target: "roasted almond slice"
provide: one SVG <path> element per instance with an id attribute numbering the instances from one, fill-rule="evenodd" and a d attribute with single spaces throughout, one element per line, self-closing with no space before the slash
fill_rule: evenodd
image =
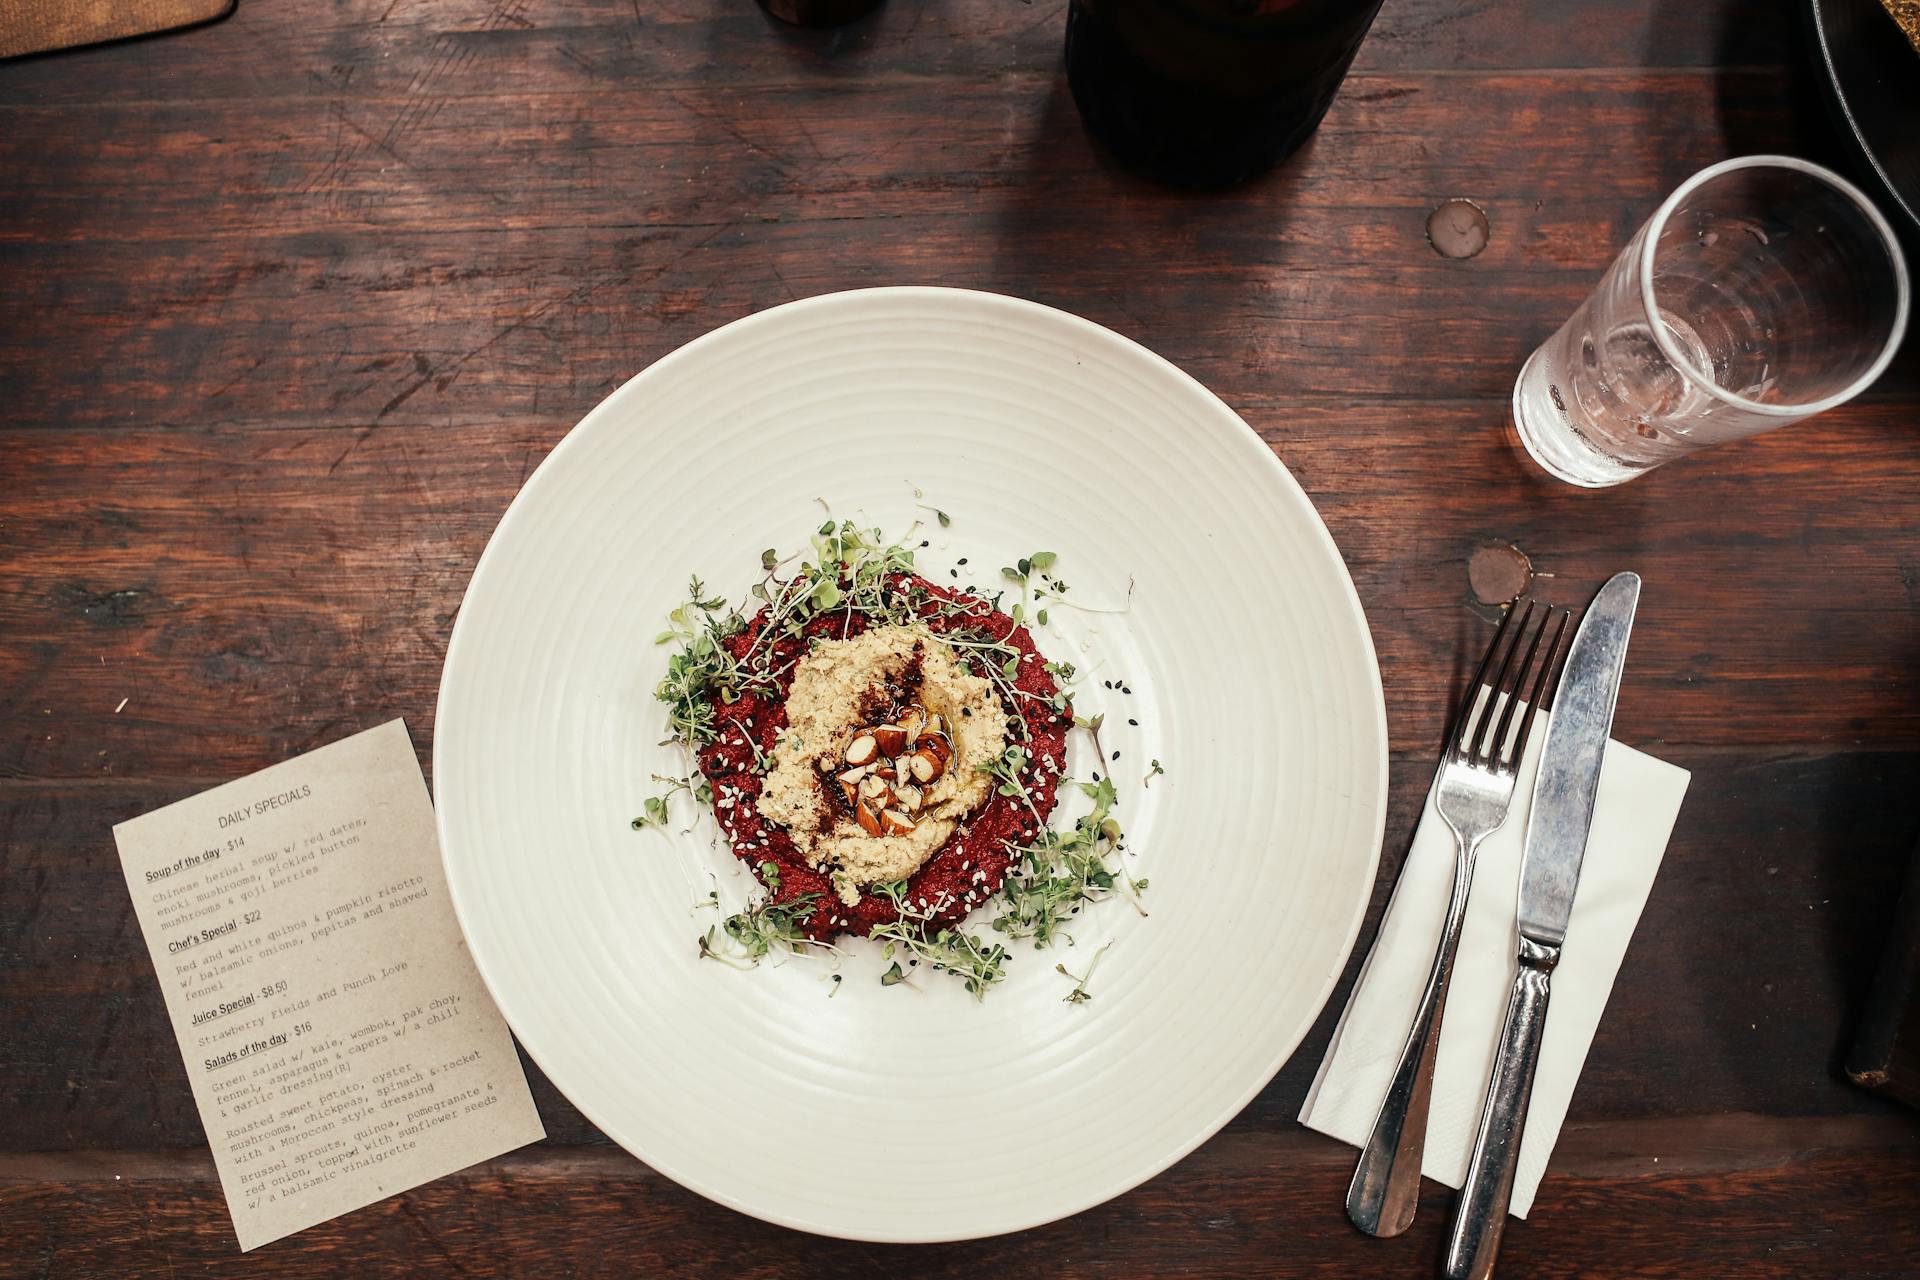
<path id="1" fill-rule="evenodd" d="M 875 797 L 888 790 L 886 781 L 877 776 L 869 776 L 859 781 L 859 794 L 864 798 L 870 798 Z"/>
<path id="2" fill-rule="evenodd" d="M 848 765 L 858 766 L 870 764 L 879 753 L 875 735 L 867 732 L 855 737 L 845 751 L 845 760 Z"/>
<path id="3" fill-rule="evenodd" d="M 872 836 L 880 836 L 883 832 L 882 824 L 878 815 L 865 804 L 856 805 L 855 812 L 856 820 L 863 831 Z"/>
<path id="4" fill-rule="evenodd" d="M 922 731 L 923 735 L 940 735 L 944 730 L 944 723 L 942 717 L 937 713 L 929 713 Z"/>
<path id="5" fill-rule="evenodd" d="M 905 730 L 897 725 L 890 724 L 877 727 L 871 731 L 879 753 L 888 757 L 896 756 L 904 750 L 906 743 Z"/>
<path id="6" fill-rule="evenodd" d="M 839 778 L 839 785 L 849 805 L 857 804 L 859 787 L 857 781 L 850 780 L 844 775 Z"/>
<path id="7" fill-rule="evenodd" d="M 932 752 L 924 750 L 911 757 L 909 765 L 913 779 L 922 784 L 928 784 L 940 777 L 945 770 L 945 763 Z"/>
<path id="8" fill-rule="evenodd" d="M 895 799 L 900 807 L 910 812 L 917 812 L 924 804 L 924 793 L 919 786 L 909 783 L 903 783 L 894 788 Z"/>
<path id="9" fill-rule="evenodd" d="M 928 737 L 923 740 L 919 749 L 921 753 L 931 753 L 939 760 L 943 769 L 951 761 L 953 754 L 953 748 L 949 740 L 944 737 Z"/>
<path id="10" fill-rule="evenodd" d="M 889 808 L 880 815 L 880 820 L 886 835 L 902 835 L 910 833 L 915 829 L 915 823 L 908 814 L 898 809 Z"/>
<path id="11" fill-rule="evenodd" d="M 918 706 L 914 705 L 909 707 L 901 719 L 901 726 L 905 732 L 905 742 L 908 747 L 913 747 L 926 724 L 926 712 Z"/>

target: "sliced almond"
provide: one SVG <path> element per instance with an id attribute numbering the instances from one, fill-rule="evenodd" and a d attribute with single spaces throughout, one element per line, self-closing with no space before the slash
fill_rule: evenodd
<path id="1" fill-rule="evenodd" d="M 926 724 L 926 712 L 916 705 L 909 707 L 901 719 L 901 726 L 905 732 L 906 746 L 913 747 Z"/>
<path id="2" fill-rule="evenodd" d="M 902 835 L 910 833 L 915 829 L 915 823 L 908 814 L 898 809 L 889 808 L 880 815 L 880 820 L 887 835 Z"/>
<path id="3" fill-rule="evenodd" d="M 858 782 L 847 778 L 843 775 L 838 781 L 843 794 L 850 805 L 857 803 L 858 795 Z"/>
<path id="4" fill-rule="evenodd" d="M 923 735 L 941 735 L 944 730 L 944 723 L 942 717 L 937 713 L 929 713 L 924 727 L 922 731 Z"/>
<path id="5" fill-rule="evenodd" d="M 910 757 L 909 766 L 913 779 L 921 784 L 931 783 L 942 773 L 944 767 L 932 753 L 923 751 Z"/>
<path id="6" fill-rule="evenodd" d="M 944 737 L 930 737 L 923 741 L 920 748 L 920 753 L 931 753 L 940 763 L 943 769 L 951 761 L 953 754 L 953 748 L 950 742 Z"/>
<path id="7" fill-rule="evenodd" d="M 881 836 L 883 829 L 879 816 L 865 804 L 859 804 L 855 810 L 856 820 L 863 831 L 870 835 Z"/>
<path id="8" fill-rule="evenodd" d="M 875 735 L 867 732 L 854 738 L 847 748 L 845 754 L 845 760 L 849 765 L 860 766 L 870 764 L 879 753 Z"/>
<path id="9" fill-rule="evenodd" d="M 899 806 L 910 812 L 917 812 L 924 804 L 924 793 L 920 787 L 907 782 L 894 788 L 895 797 Z"/>
<path id="10" fill-rule="evenodd" d="M 888 790 L 886 781 L 877 776 L 869 776 L 859 781 L 858 785 L 859 793 L 863 798 L 870 798 L 875 797 Z"/>
<path id="11" fill-rule="evenodd" d="M 900 726 L 890 724 L 877 727 L 872 732 L 879 753 L 888 757 L 897 756 L 904 750 L 906 743 L 906 733 Z"/>

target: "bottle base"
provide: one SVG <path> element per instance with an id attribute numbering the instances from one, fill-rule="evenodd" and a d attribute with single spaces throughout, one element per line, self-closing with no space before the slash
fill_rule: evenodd
<path id="1" fill-rule="evenodd" d="M 840 25 L 854 20 L 877 8 L 881 0 L 759 0 L 761 7 L 769 14 L 792 25 L 808 27 L 827 27 Z"/>
<path id="2" fill-rule="evenodd" d="M 1104 19 L 1073 3 L 1068 7 L 1065 48 L 1068 85 L 1087 132 L 1102 149 L 1133 172 L 1166 185 L 1195 190 L 1225 190 L 1265 174 L 1303 145 L 1319 126 L 1353 52 L 1349 50 L 1339 64 L 1302 86 L 1256 99 L 1233 98 L 1167 79 L 1146 63 Z"/>

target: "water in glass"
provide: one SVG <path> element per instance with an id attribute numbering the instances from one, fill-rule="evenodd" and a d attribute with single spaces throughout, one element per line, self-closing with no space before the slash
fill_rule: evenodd
<path id="1" fill-rule="evenodd" d="M 1522 442 L 1537 462 L 1560 479 L 1591 488 L 1619 484 L 1686 453 L 1797 421 L 1843 402 L 1874 381 L 1901 340 L 1909 306 L 1904 260 L 1885 220 L 1855 188 L 1824 169 L 1790 157 L 1751 157 L 1711 167 L 1683 184 L 1621 252 L 1587 301 L 1526 363 L 1515 386 L 1512 414 Z"/>

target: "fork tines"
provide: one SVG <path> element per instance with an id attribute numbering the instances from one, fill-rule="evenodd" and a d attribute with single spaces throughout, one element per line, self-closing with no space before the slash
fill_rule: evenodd
<path id="1" fill-rule="evenodd" d="M 1529 600 L 1523 609 L 1517 602 L 1507 610 L 1467 690 L 1447 743 L 1447 758 L 1502 774 L 1515 770 L 1541 708 L 1551 702 L 1561 662 L 1560 648 L 1571 613 Z M 1512 732 L 1517 710 L 1523 702 L 1528 709 L 1516 736 Z"/>

